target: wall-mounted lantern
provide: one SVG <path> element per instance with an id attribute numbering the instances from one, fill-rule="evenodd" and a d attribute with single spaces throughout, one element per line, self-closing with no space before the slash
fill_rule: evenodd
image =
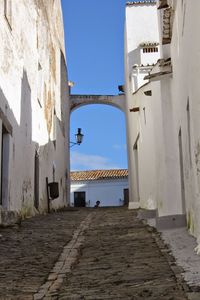
<path id="1" fill-rule="evenodd" d="M 71 147 L 75 145 L 80 145 L 82 142 L 84 136 L 81 132 L 81 128 L 78 128 L 77 134 L 75 134 L 75 136 L 76 142 L 70 142 L 71 145 L 69 146 Z"/>

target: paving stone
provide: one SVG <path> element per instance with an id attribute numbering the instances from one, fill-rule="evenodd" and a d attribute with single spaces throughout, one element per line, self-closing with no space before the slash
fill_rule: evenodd
<path id="1" fill-rule="evenodd" d="M 48 281 L 50 281 L 54 280 L 58 277 L 57 273 L 50 273 L 48 277 Z"/>
<path id="2" fill-rule="evenodd" d="M 200 293 L 196 292 L 198 293 L 192 292 L 191 293 L 187 293 L 188 299 L 189 300 L 199 300 L 200 298 Z"/>
<path id="3" fill-rule="evenodd" d="M 44 293 L 37 293 L 39 294 L 35 294 L 33 298 L 35 299 L 33 300 L 39 300 L 43 299 L 44 295 Z"/>
<path id="4" fill-rule="evenodd" d="M 36 217 L 22 222 L 21 227 L 0 229 L 1 240 L 0 249 L 1 254 L 0 267 L 0 299 L 38 300 L 43 299 L 50 300 L 82 300 L 108 299 L 139 300 L 183 300 L 187 299 L 196 300 L 198 290 L 193 287 L 193 294 L 188 286 L 183 280 L 181 274 L 182 270 L 176 266 L 175 260 L 157 232 L 149 226 L 136 218 L 136 212 L 121 208 L 110 208 L 106 209 L 100 208 L 91 214 L 92 209 L 81 209 L 73 212 L 69 211 Z"/>
<path id="5" fill-rule="evenodd" d="M 88 210 L 82 210 L 61 212 L 44 215 L 39 215 L 35 217 L 22 221 L 21 226 L 9 228 L 0 228 L 0 233 L 1 237 L 0 244 L 0 251 L 1 255 L 0 264 L 0 299 L 17 299 L 24 300 L 33 299 L 33 295 L 37 292 L 41 285 L 44 284 L 50 272 L 63 250 L 63 248 L 72 238 L 74 232 L 85 218 L 88 214 Z"/>
<path id="6" fill-rule="evenodd" d="M 130 299 L 141 300 L 147 299 L 152 300 L 182 300 L 187 299 L 184 289 L 184 282 L 178 282 L 174 272 L 179 273 L 180 269 L 174 264 L 172 269 L 169 263 L 174 261 L 169 255 L 169 251 L 160 238 L 160 235 L 135 217 L 137 214 L 124 208 L 112 209 L 103 209 L 99 208 L 97 213 L 85 235 L 85 240 L 82 244 L 78 262 L 72 271 L 66 277 L 59 292 L 59 300 L 82 299 L 92 300 L 99 299 L 122 299 L 126 300 Z"/>

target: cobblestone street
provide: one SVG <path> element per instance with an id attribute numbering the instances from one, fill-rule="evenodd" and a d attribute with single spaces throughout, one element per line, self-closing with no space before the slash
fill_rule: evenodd
<path id="1" fill-rule="evenodd" d="M 181 300 L 188 299 L 186 295 L 189 290 L 187 286 L 178 275 L 180 271 L 166 247 L 160 239 L 159 234 L 136 218 L 136 212 L 123 208 L 101 209 L 80 209 L 51 214 L 44 216 L 37 216 L 22 222 L 20 227 L 1 229 L 0 234 L 1 241 L 0 246 L 1 257 L 0 264 L 0 299 L 33 299 L 37 300 L 42 299 L 76 300 L 81 299 L 93 300 L 98 299 L 129 299 L 138 300 L 142 299 L 173 300 Z"/>
<path id="2" fill-rule="evenodd" d="M 0 264 L 0 299 L 22 299 L 24 300 L 33 299 L 33 296 L 48 276 L 65 244 L 67 244 L 71 239 L 73 232 L 88 213 L 87 211 L 75 212 L 77 211 L 71 211 L 69 212 L 65 212 L 33 217 L 22 222 L 21 226 L 12 227 L 10 228 L 0 229 L 0 251 L 1 255 Z"/>

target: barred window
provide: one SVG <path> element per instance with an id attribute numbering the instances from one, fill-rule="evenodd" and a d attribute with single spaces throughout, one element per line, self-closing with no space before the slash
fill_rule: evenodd
<path id="1" fill-rule="evenodd" d="M 147 48 L 143 48 L 143 53 L 147 53 L 158 52 L 158 47 L 145 47 Z"/>

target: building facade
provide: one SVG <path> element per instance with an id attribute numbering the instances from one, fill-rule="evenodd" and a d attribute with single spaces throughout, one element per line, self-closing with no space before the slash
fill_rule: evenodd
<path id="1" fill-rule="evenodd" d="M 59 0 L 38 1 L 34 0 L 21 0 L 17 1 L 5 0 L 0 3 L 0 36 L 1 40 L 0 51 L 0 162 L 0 204 L 2 209 L 18 211 L 21 215 L 32 215 L 38 211 L 43 212 L 48 210 L 47 187 L 46 182 L 58 182 L 59 190 L 59 197 L 50 203 L 55 208 L 67 205 L 67 193 L 69 196 L 69 189 L 66 193 L 66 180 L 69 167 L 68 157 L 69 97 L 67 74 L 65 56 L 64 37 L 61 4 Z"/>
<path id="2" fill-rule="evenodd" d="M 134 1 L 127 3 L 126 8 L 125 41 L 125 83 L 126 105 L 127 139 L 128 160 L 129 170 L 129 183 L 130 197 L 129 208 L 138 208 L 143 197 L 140 193 L 148 191 L 151 196 L 148 197 L 149 206 L 154 207 L 153 191 L 152 182 L 154 175 L 152 172 L 154 172 L 154 152 L 152 148 L 154 145 L 154 140 L 149 144 L 147 140 L 142 150 L 139 144 L 141 140 L 145 141 L 141 135 L 140 126 L 145 126 L 147 111 L 148 107 L 143 106 L 140 111 L 139 103 L 137 103 L 136 97 L 142 86 L 148 83 L 144 78 L 152 69 L 160 57 L 160 49 L 157 10 L 155 1 Z M 143 170 L 147 174 L 143 176 L 139 161 L 143 163 L 145 167 Z M 138 117 L 142 113 L 144 123 L 140 123 Z M 144 152 L 151 153 L 151 158 L 150 160 Z M 140 189 L 140 185 L 145 186 L 145 188 Z M 139 181 L 139 172 L 140 174 L 140 178 L 144 182 Z M 153 127 L 152 120 L 150 120 L 151 124 L 150 126 Z M 147 138 L 150 132 L 146 132 Z"/>
<path id="3" fill-rule="evenodd" d="M 97 201 L 100 201 L 100 207 L 108 207 L 128 205 L 128 170 L 121 169 L 119 170 L 115 170 L 103 170 L 83 171 L 71 172 L 71 190 L 70 205 L 76 207 L 94 207 Z"/>
<path id="4" fill-rule="evenodd" d="M 198 83 L 200 68 L 199 54 L 200 50 L 200 38 L 197 31 L 199 22 L 198 13 L 200 9 L 200 2 L 187 0 L 179 1 L 171 0 L 149 1 L 145 0 L 140 2 L 132 1 L 126 7 L 125 61 L 126 89 L 126 100 L 127 106 L 126 111 L 129 142 L 128 149 L 129 156 L 130 190 L 130 208 L 139 207 L 157 210 L 157 223 L 166 226 L 170 223 L 183 226 L 185 218 L 189 230 L 197 239 L 200 244 L 200 224 L 199 220 L 200 210 L 199 147 L 200 143 L 199 126 L 200 87 Z M 134 59 L 140 63 L 137 56 L 131 60 L 132 45 L 136 38 L 134 34 L 137 28 L 148 27 L 147 16 L 145 20 L 140 17 L 137 24 L 132 24 L 130 14 L 133 18 L 138 11 L 148 11 L 151 22 L 155 22 L 154 32 L 155 37 L 148 39 L 152 43 L 159 43 L 159 57 L 154 61 L 154 65 L 147 75 L 144 75 L 142 84 L 135 91 L 132 87 L 131 74 Z M 140 40 L 137 44 L 148 38 L 141 28 L 140 33 Z M 133 25 L 132 34 L 130 29 Z"/>

